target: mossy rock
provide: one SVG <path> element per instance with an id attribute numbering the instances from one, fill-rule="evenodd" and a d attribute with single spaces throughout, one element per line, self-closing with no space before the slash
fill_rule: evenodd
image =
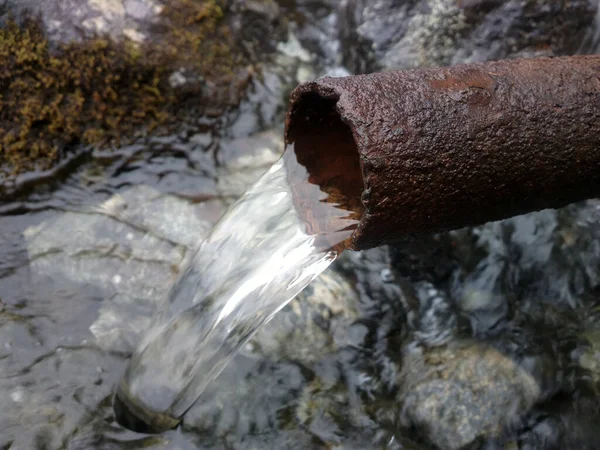
<path id="1" fill-rule="evenodd" d="M 119 42 L 100 36 L 79 42 L 63 43 L 50 43 L 39 21 L 28 19 L 18 22 L 9 19 L 0 32 L 0 167 L 6 176 L 29 170 L 50 168 L 76 145 L 114 146 L 145 133 L 165 130 L 179 121 L 186 110 L 193 110 L 196 115 L 209 108 L 212 115 L 220 114 L 239 101 L 254 70 L 234 41 L 225 20 L 225 0 L 175 0 L 162 10 L 159 23 L 153 25 L 153 43 L 136 43 L 126 39 Z M 172 83 L 173 72 L 183 69 L 189 76 L 186 83 Z"/>

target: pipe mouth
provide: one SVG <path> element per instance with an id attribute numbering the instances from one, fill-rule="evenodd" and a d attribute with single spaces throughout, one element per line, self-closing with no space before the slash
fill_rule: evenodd
<path id="1" fill-rule="evenodd" d="M 176 428 L 180 424 L 181 419 L 172 417 L 166 414 L 151 411 L 140 405 L 127 394 L 127 390 L 121 384 L 114 398 L 113 408 L 117 422 L 122 426 L 134 432 L 146 434 L 159 434 Z"/>
<path id="2" fill-rule="evenodd" d="M 287 116 L 285 137 L 288 148 L 292 146 L 298 163 L 306 168 L 310 183 L 318 185 L 328 196 L 326 202 L 335 203 L 337 207 L 349 211 L 347 219 L 353 219 L 357 226 L 366 210 L 361 199 L 365 187 L 359 152 L 350 126 L 344 120 L 337 108 L 339 96 L 331 91 L 331 95 L 325 95 L 309 90 L 304 90 L 302 85 L 297 94 L 293 94 L 291 106 Z M 346 240 L 345 247 L 350 247 L 356 231 Z M 311 211 L 305 211 L 301 205 L 298 212 L 304 216 L 310 215 Z"/>

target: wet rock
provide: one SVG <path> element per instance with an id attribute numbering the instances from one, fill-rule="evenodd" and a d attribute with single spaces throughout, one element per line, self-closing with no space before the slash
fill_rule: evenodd
<path id="1" fill-rule="evenodd" d="M 501 284 L 504 280 L 503 273 L 505 266 L 504 262 L 498 261 L 493 264 L 486 260 L 465 278 L 460 287 L 456 286 L 456 293 L 458 297 L 458 307 L 461 313 L 469 322 L 469 328 L 472 336 L 487 336 L 500 333 L 509 318 L 510 309 L 514 301 L 507 292 L 511 291 Z"/>
<path id="2" fill-rule="evenodd" d="M 335 0 L 298 0 L 291 2 L 282 2 L 282 8 L 291 20 L 291 30 L 300 45 L 309 52 L 313 68 L 321 75 L 327 74 L 333 76 L 339 71 L 343 71 L 341 45 L 338 29 L 339 25 L 339 16 L 337 12 L 339 2 Z M 344 73 L 339 73 L 338 76 L 349 75 L 348 71 Z"/>
<path id="3" fill-rule="evenodd" d="M 282 12 L 278 2 L 258 0 L 234 0 L 229 2 L 228 8 L 230 14 L 227 20 L 238 43 L 243 46 L 246 53 L 254 60 L 261 60 L 261 55 L 274 52 L 278 43 L 285 40 L 288 28 L 288 20 Z"/>
<path id="4" fill-rule="evenodd" d="M 593 328 L 585 329 L 585 321 L 581 319 L 585 315 L 591 316 L 589 309 L 575 310 L 560 308 L 539 302 L 531 303 L 525 302 L 522 308 L 516 311 L 515 315 L 503 333 L 489 340 L 490 344 L 505 354 L 509 356 L 534 378 L 540 387 L 540 401 L 548 401 L 567 392 L 572 393 L 575 397 L 579 395 L 590 395 L 594 390 L 589 373 L 579 365 L 578 359 L 589 349 L 585 336 L 588 332 L 593 333 Z"/>
<path id="5" fill-rule="evenodd" d="M 479 439 L 496 436 L 527 412 L 538 398 L 539 388 L 533 378 L 512 361 L 494 349 L 471 342 L 456 342 L 445 347 L 422 351 L 417 350 L 406 353 L 404 361 L 404 376 L 399 399 L 402 403 L 401 424 L 417 427 L 421 435 L 441 449 L 459 449 Z"/>
<path id="6" fill-rule="evenodd" d="M 589 395 L 600 395 L 600 331 L 595 327 L 583 332 L 580 337 L 580 344 L 573 353 L 573 359 L 582 371 L 581 378 L 578 383 L 578 387 L 585 393 Z"/>
<path id="7" fill-rule="evenodd" d="M 174 274 L 171 267 L 177 267 L 182 260 L 185 251 L 176 241 L 160 235 L 145 235 L 144 224 L 136 221 L 136 215 L 143 212 L 149 202 L 151 211 L 161 211 L 163 222 L 170 212 L 178 213 L 185 209 L 183 201 L 172 198 L 170 203 L 161 201 L 159 191 L 141 186 L 107 200 L 95 210 L 67 213 L 61 217 L 25 231 L 28 242 L 28 251 L 32 262 L 30 268 L 35 275 L 41 277 L 65 277 L 101 287 L 113 286 L 125 294 L 157 299 L 165 294 L 148 285 L 142 280 L 162 280 L 157 285 L 167 287 Z M 198 219 L 193 228 L 206 234 L 211 225 Z M 176 232 L 187 228 L 175 225 L 170 231 L 172 236 L 182 238 Z M 157 218 L 149 215 L 145 218 L 146 224 L 156 223 Z M 159 201 L 164 207 L 160 210 L 152 208 L 152 203 Z M 112 266 L 112 270 L 101 269 L 103 263 Z M 190 219 L 196 218 L 193 214 Z"/>
<path id="8" fill-rule="evenodd" d="M 443 345 L 453 338 L 458 332 L 458 314 L 460 310 L 455 303 L 454 299 L 449 294 L 453 274 L 458 267 L 458 259 L 455 248 L 456 242 L 453 238 L 451 233 L 445 233 L 402 243 L 398 243 L 389 247 L 390 263 L 395 276 L 396 283 L 401 287 L 407 300 L 405 306 L 412 336 L 417 342 L 430 347 Z"/>
<path id="9" fill-rule="evenodd" d="M 525 57 L 572 54 L 579 48 L 597 9 L 597 2 L 588 0 L 568 1 L 557 0 L 541 2 L 536 0 L 521 1 L 489 1 L 413 0 L 408 2 L 349 0 L 342 9 L 343 21 L 341 25 L 342 41 L 347 50 L 344 57 L 345 64 L 354 72 L 368 72 L 383 69 L 397 69 L 473 62 L 521 56 Z"/>
<path id="10" fill-rule="evenodd" d="M 118 377 L 125 358 L 136 346 L 159 302 L 163 300 L 190 248 L 199 244 L 225 209 L 218 197 L 217 185 L 211 182 L 215 168 L 203 156 L 203 151 L 214 141 L 195 134 L 181 139 L 152 139 L 147 146 L 134 146 L 122 149 L 122 154 L 97 152 L 96 157 L 107 159 L 108 163 L 87 165 L 55 193 L 45 190 L 37 191 L 26 205 L 34 211 L 43 211 L 39 220 L 22 228 L 19 221 L 14 221 L 15 237 L 23 239 L 24 252 L 12 243 L 14 257 L 5 261 L 18 262 L 23 255 L 28 274 L 15 280 L 33 288 L 25 303 L 18 305 L 18 297 L 8 296 L 7 311 L 0 313 L 0 336 L 7 347 L 2 349 L 3 373 L 15 375 L 39 358 L 52 359 L 56 346 L 78 348 L 81 369 L 96 369 L 97 352 L 104 354 L 116 353 L 115 360 L 107 364 L 106 369 Z M 332 343 L 326 333 L 328 320 L 337 326 L 345 312 L 339 284 L 344 282 L 335 276 L 326 286 L 315 290 L 311 307 L 303 305 L 303 316 L 298 319 L 295 330 L 277 329 L 285 337 L 294 330 L 302 337 L 315 337 L 311 349 L 317 352 L 327 352 Z M 264 379 L 266 370 L 272 370 L 291 382 L 290 373 L 299 370 L 289 363 L 265 369 L 265 362 L 251 352 L 242 358 L 254 363 L 245 373 L 240 364 L 231 366 L 236 388 L 229 394 L 238 396 L 245 382 L 249 393 L 245 398 L 248 408 L 245 422 L 250 428 L 264 419 L 251 415 L 270 403 L 275 416 L 278 410 L 277 394 L 288 404 L 297 389 L 294 384 L 282 386 L 273 397 L 262 396 L 260 379 Z M 256 145 L 244 145 L 241 140 L 234 146 L 224 147 L 219 160 L 222 164 L 222 181 L 243 179 L 244 170 L 255 169 L 254 161 L 266 169 L 268 165 L 260 158 L 271 140 L 281 140 L 280 135 L 273 132 L 271 136 L 250 138 Z M 67 436 L 80 420 L 86 420 L 80 410 L 72 410 L 66 405 L 71 422 L 48 437 L 48 442 Z M 288 358 L 294 347 L 285 341 L 286 349 L 279 348 L 272 336 L 263 335 L 266 349 L 273 352 L 273 358 Z M 93 384 L 63 375 L 63 381 L 72 383 L 91 395 L 98 391 Z M 45 383 L 31 383 L 32 398 L 46 406 L 47 400 L 38 398 L 38 387 L 44 389 Z M 36 436 L 24 432 L 16 422 L 11 426 L 27 443 Z M 79 442 L 103 442 L 103 437 L 97 432 Z M 104 398 L 114 390 L 115 378 L 107 386 Z M 230 420 L 234 410 L 225 412 L 221 423 Z M 219 407 L 207 401 L 213 414 L 219 415 Z M 3 293 L 7 289 L 12 281 L 2 278 Z M 254 370 L 257 377 L 236 378 Z M 295 356 L 316 357 L 309 352 L 301 351 Z M 32 411 L 33 419 L 45 423 L 45 419 Z M 311 334 L 320 326 L 325 327 L 319 336 Z M 110 411 L 110 402 L 101 411 Z M 15 377 L 13 381 L 17 384 L 23 378 Z M 13 312 L 17 306 L 20 311 L 19 316 Z M 337 343 L 343 343 L 343 331 Z M 247 184 L 255 180 L 247 176 Z M 21 286 L 10 291 L 20 292 Z M 11 393 L 8 386 L 2 392 Z M 58 332 L 54 324 L 64 331 Z"/>
<path id="11" fill-rule="evenodd" d="M 457 244 L 463 243 L 458 239 L 454 238 L 454 233 L 443 233 L 394 244 L 389 246 L 391 264 L 399 274 L 410 281 L 428 281 L 438 285 L 446 283 L 458 265 Z"/>
<path id="12" fill-rule="evenodd" d="M 342 55 L 338 29 L 337 0 L 278 1 L 281 16 L 285 18 L 288 24 L 284 34 L 277 34 L 278 40 L 275 46 L 276 51 L 271 61 L 263 71 L 277 77 L 280 85 L 279 94 L 282 101 L 283 113 L 286 109 L 290 93 L 298 84 L 310 81 L 322 76 L 347 76 L 351 74 L 342 64 Z"/>
<path id="13" fill-rule="evenodd" d="M 112 404 L 111 397 L 127 357 L 136 346 L 158 302 L 164 298 L 189 248 L 200 242 L 224 210 L 224 205 L 214 198 L 214 186 L 203 171 L 210 168 L 195 150 L 198 143 L 190 142 L 188 148 L 174 142 L 159 144 L 158 139 L 145 147 L 123 148 L 108 155 L 96 154 L 97 160 L 87 164 L 54 189 L 35 188 L 10 206 L 30 212 L 13 218 L 2 217 L 2 247 L 8 248 L 4 276 L 0 280 L 2 295 L 0 314 L 0 403 L 12 406 L 0 414 L 1 446 L 22 449 L 42 448 L 57 449 L 72 441 L 81 448 L 103 448 L 85 443 L 102 441 L 97 424 L 94 437 L 72 436 L 76 429 L 83 433 L 99 417 L 106 418 L 101 424 L 111 424 Z M 159 448 L 172 448 L 166 440 Z"/>
<path id="14" fill-rule="evenodd" d="M 160 301 L 164 299 L 178 272 L 188 250 L 200 244 L 214 223 L 203 218 L 205 209 L 202 203 L 195 205 L 171 196 L 163 196 L 157 191 L 144 186 L 140 186 L 109 200 L 101 211 L 107 211 L 109 216 L 95 215 L 89 216 L 97 229 L 104 231 L 106 235 L 90 233 L 89 250 L 80 239 L 70 243 L 78 249 L 72 253 L 87 252 L 86 264 L 75 258 L 69 258 L 58 266 L 54 265 L 57 261 L 48 261 L 48 267 L 57 267 L 72 272 L 81 278 L 87 278 L 87 283 L 97 283 L 105 287 L 111 287 L 113 293 L 100 310 L 100 315 L 90 329 L 100 344 L 105 348 L 131 352 L 137 344 L 141 330 L 147 329 L 150 318 Z M 112 247 L 109 253 L 104 252 L 93 258 L 94 248 L 105 239 L 112 241 Z M 103 266 L 112 260 L 120 261 L 112 256 L 121 254 L 121 260 L 111 271 Z M 119 246 L 118 234 L 125 234 L 123 241 L 124 251 Z M 120 213 L 113 204 L 118 204 L 126 213 Z M 103 274 L 107 279 L 96 280 L 97 274 Z M 151 231 L 139 234 L 139 229 Z M 150 248 L 157 253 L 147 253 Z M 87 231 L 95 228 L 88 226 Z M 166 245 L 167 249 L 160 247 Z"/>
<path id="15" fill-rule="evenodd" d="M 352 429 L 362 428 L 363 435 L 367 433 L 368 420 L 357 403 L 352 401 L 345 386 L 339 378 L 331 380 L 317 379 L 304 389 L 298 401 L 298 406 L 295 411 L 296 419 L 313 435 L 325 444 L 338 446 L 343 445 Z"/>
<path id="16" fill-rule="evenodd" d="M 400 328 L 404 323 L 407 315 L 418 305 L 418 301 L 413 296 L 408 287 L 401 284 L 401 279 L 396 277 L 389 256 L 388 247 L 382 247 L 359 252 L 344 252 L 335 263 L 346 276 L 356 280 L 356 289 L 359 295 L 361 308 L 369 317 L 376 317 L 383 322 L 396 324 Z"/>
<path id="17" fill-rule="evenodd" d="M 592 26 L 588 29 L 585 35 L 581 45 L 578 52 L 585 54 L 595 54 L 600 52 L 600 7 L 599 7 L 594 18 Z"/>
<path id="18" fill-rule="evenodd" d="M 454 231 L 419 242 L 399 244 L 391 248 L 392 267 L 415 285 L 421 280 L 432 283 L 439 291 L 447 293 L 449 303 L 458 316 L 460 332 L 482 339 L 500 335 L 508 328 L 523 327 L 522 317 L 515 318 L 518 311 L 525 312 L 534 325 L 550 320 L 555 330 L 567 330 L 573 326 L 573 313 L 588 309 L 594 304 L 598 287 L 598 231 L 595 225 L 600 218 L 597 199 L 585 202 L 558 210 L 545 210 L 472 228 Z"/>
<path id="19" fill-rule="evenodd" d="M 436 281 L 433 285 L 448 293 L 447 301 L 459 316 L 458 335 L 472 336 L 511 359 L 521 372 L 534 381 L 538 391 L 537 401 L 551 402 L 558 398 L 568 403 L 571 396 L 596 396 L 598 391 L 595 337 L 598 319 L 597 306 L 598 277 L 597 223 L 598 201 L 591 200 L 558 210 L 547 210 L 442 235 L 440 239 L 429 239 L 429 243 L 408 243 L 392 249 L 393 268 L 400 274 L 406 274 L 415 290 L 415 298 L 419 298 L 419 278 Z M 539 434 L 526 448 L 573 448 L 571 442 L 579 442 L 584 446 L 593 441 L 587 431 L 580 429 L 576 433 L 561 427 L 544 437 L 544 425 L 540 425 Z M 499 438 L 484 438 L 485 449 L 505 449 L 510 440 L 519 441 L 518 436 L 504 439 L 505 432 L 511 435 L 511 427 L 505 427 Z M 412 306 L 417 318 L 424 314 L 436 318 L 433 301 L 427 308 Z M 382 416 L 388 424 L 393 415 L 382 411 Z M 527 421 L 531 417 L 524 411 L 517 418 Z M 427 436 L 430 430 L 423 428 L 420 435 Z M 418 337 L 419 323 L 416 318 L 414 322 Z M 405 359 L 402 366 L 407 367 Z"/>
<path id="20" fill-rule="evenodd" d="M 358 387 L 369 383 L 368 375 L 354 371 L 359 367 L 346 365 L 355 358 L 356 345 L 340 351 L 334 358 L 323 359 L 315 366 L 314 377 L 304 388 L 297 399 L 294 414 L 295 420 L 312 435 L 314 440 L 329 448 L 359 449 L 363 448 L 384 449 L 402 449 L 415 450 L 423 448 L 402 432 L 395 433 L 372 416 L 372 406 L 377 405 L 377 410 L 393 407 L 393 403 L 388 404 L 390 397 L 383 396 L 381 391 L 369 400 L 361 398 Z"/>
<path id="21" fill-rule="evenodd" d="M 0 383 L 0 399 L 5 405 L 14 404 L 0 418 L 3 437 L 13 442 L 13 448 L 59 448 L 67 437 L 84 422 L 112 394 L 127 353 L 134 349 L 158 301 L 162 300 L 184 257 L 187 246 L 201 238 L 211 227 L 202 204 L 194 204 L 143 185 L 125 190 L 95 207 L 53 214 L 22 230 L 25 248 L 30 261 L 25 281 L 30 286 L 26 300 L 18 304 L 2 279 L 3 292 L 8 295 L 5 312 L 0 313 L 0 340 L 2 344 L 2 372 L 6 377 Z"/>
<path id="22" fill-rule="evenodd" d="M 414 287 L 400 276 L 391 266 L 387 248 L 383 247 L 359 252 L 348 252 L 341 255 L 335 266 L 349 278 L 355 280 L 355 288 L 359 295 L 360 317 L 352 326 L 351 331 L 357 335 L 353 344 L 341 350 L 339 356 L 343 366 L 344 380 L 348 387 L 350 398 L 360 399 L 361 406 L 372 421 L 378 425 L 395 422 L 387 419 L 394 416 L 397 410 L 395 401 L 403 360 L 401 348 L 414 339 L 413 333 L 419 326 L 419 312 L 420 303 Z M 389 439 L 393 440 L 394 435 L 377 430 L 376 434 L 383 440 Z"/>
<path id="23" fill-rule="evenodd" d="M 0 444 L 9 448 L 24 450 L 39 448 L 57 449 L 63 446 L 65 437 L 70 435 L 92 411 L 96 411 L 105 399 L 111 395 L 114 383 L 118 380 L 118 375 L 111 370 L 104 371 L 103 367 L 112 368 L 125 362 L 121 357 L 106 355 L 94 348 L 82 346 L 78 348 L 58 349 L 37 360 L 16 377 L 3 378 L 0 382 L 0 400 L 7 410 L 0 415 L 0 428 L 3 430 L 0 437 Z M 86 385 L 93 385 L 95 389 L 85 389 Z"/>

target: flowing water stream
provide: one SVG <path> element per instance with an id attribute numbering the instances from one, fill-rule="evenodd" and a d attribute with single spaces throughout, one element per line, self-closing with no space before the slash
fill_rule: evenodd
<path id="1" fill-rule="evenodd" d="M 297 161 L 294 144 L 290 144 L 280 159 L 233 205 L 192 257 L 178 282 L 174 285 L 164 306 L 156 316 L 150 330 L 133 357 L 119 388 L 117 409 L 121 412 L 120 421 L 136 431 L 162 431 L 172 427 L 195 402 L 210 382 L 218 376 L 240 347 L 250 339 L 260 326 L 269 320 L 333 262 L 343 249 L 358 224 L 359 215 L 336 187 L 344 179 L 352 175 L 357 168 L 354 159 L 349 159 L 354 166 L 350 171 L 347 165 L 336 166 L 335 147 L 331 147 L 331 162 L 336 168 L 329 176 L 327 186 L 315 184 L 306 168 Z M 152 426 L 149 430 L 122 412 L 126 407 Z M 358 193 L 358 187 L 350 192 Z"/>

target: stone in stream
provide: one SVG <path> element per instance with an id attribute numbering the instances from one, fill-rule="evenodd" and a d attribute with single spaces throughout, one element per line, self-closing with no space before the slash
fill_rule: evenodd
<path id="1" fill-rule="evenodd" d="M 263 329 L 183 421 L 185 441 L 211 435 L 213 449 L 227 441 L 232 448 L 261 448 L 266 442 L 307 448 L 316 438 L 322 447 L 337 445 L 350 448 L 358 443 L 375 441 L 380 434 L 398 443 L 407 438 L 405 426 L 415 425 L 421 436 L 447 448 L 497 436 L 500 419 L 513 416 L 509 398 L 519 403 L 525 415 L 533 400 L 546 398 L 569 383 L 558 384 L 565 363 L 560 361 L 572 346 L 561 344 L 555 353 L 533 344 L 535 335 L 555 343 L 567 338 L 567 315 L 540 302 L 540 291 L 560 295 L 543 301 L 566 307 L 596 285 L 595 245 L 597 201 L 555 212 L 543 212 L 475 228 L 477 246 L 457 249 L 450 259 L 439 259 L 442 269 L 431 280 L 400 283 L 400 271 L 391 267 L 385 249 L 343 255 L 337 267 L 356 281 L 356 295 L 348 281 L 332 270 L 301 299 L 296 299 Z M 12 403 L 29 432 L 7 413 L 0 418 L 16 448 L 30 448 L 36 438 L 54 444 L 78 428 L 72 447 L 82 449 L 91 442 L 107 441 L 105 426 L 91 420 L 89 411 L 99 411 L 110 424 L 110 397 L 125 356 L 100 352 L 97 347 L 128 352 L 134 347 L 147 318 L 175 275 L 164 269 L 181 263 L 185 248 L 194 242 L 194 230 L 205 233 L 224 207 L 216 198 L 214 210 L 168 192 L 179 190 L 171 183 L 130 187 L 141 173 L 164 180 L 172 167 L 163 159 L 131 171 L 125 167 L 111 183 L 119 187 L 119 195 L 99 203 L 103 210 L 60 212 L 61 207 L 25 232 L 26 246 L 34 260 L 29 267 L 31 284 L 40 290 L 21 312 L 36 318 L 13 321 L 14 305 L 6 304 L 0 333 L 13 341 L 13 348 L 4 350 L 2 363 L 20 377 L 2 380 L 2 399 Z M 485 330 L 498 304 L 484 295 L 488 288 L 518 270 L 522 294 L 521 306 L 531 317 L 519 322 L 511 311 L 506 317 L 520 335 L 508 337 L 509 328 L 500 327 L 489 344 L 457 341 L 460 333 L 448 318 L 459 312 L 470 317 L 466 331 Z M 232 161 L 222 163 L 220 184 L 207 184 L 207 193 L 215 194 L 242 179 L 265 165 L 264 156 L 275 157 L 277 141 L 275 132 L 229 142 Z M 447 261 L 454 260 L 451 272 L 484 294 L 469 289 L 464 300 L 461 292 L 445 288 L 456 280 L 447 274 Z M 485 270 L 474 270 L 482 260 L 490 265 L 509 260 L 514 268 L 490 278 Z M 446 344 L 401 356 L 402 345 L 420 336 L 420 343 Z M 385 435 L 385 417 L 402 417 L 392 435 Z M 152 441 L 153 448 L 170 448 L 177 435 L 167 434 L 164 441 Z M 573 282 L 584 267 L 588 275 L 579 292 Z M 473 243 L 471 234 L 454 234 L 457 244 Z M 545 322 L 525 333 L 529 323 L 545 314 Z M 54 204 L 67 197 L 68 186 L 53 197 Z M 566 257 L 573 269 L 558 279 Z M 107 211 L 126 212 L 122 220 L 106 215 Z M 61 344 L 59 329 L 67 330 L 61 351 L 52 350 Z M 79 392 L 72 402 L 64 397 L 64 390 Z M 63 418 L 60 426 L 49 428 L 47 424 Z M 547 359 L 557 360 L 558 369 L 546 364 Z M 449 332 L 449 340 L 430 339 Z M 91 324 L 97 340 L 85 332 Z M 388 405 L 383 399 L 387 397 L 400 400 Z M 352 429 L 360 429 L 361 438 L 352 435 Z M 404 448 L 418 447 L 407 440 Z M 536 284 L 527 281 L 539 273 Z M 181 174 L 182 187 L 190 188 Z M 374 394 L 370 402 L 361 395 Z M 509 290 L 514 284 L 499 284 Z M 280 431 L 287 426 L 296 431 Z M 364 358 L 359 368 L 358 355 Z"/>
<path id="2" fill-rule="evenodd" d="M 218 162 L 217 173 L 217 189 L 224 198 L 233 200 L 242 195 L 250 185 L 264 173 L 278 160 L 282 153 L 284 145 L 282 133 L 277 130 L 270 130 L 247 137 L 222 140 L 217 157 Z"/>
<path id="3" fill-rule="evenodd" d="M 403 426 L 417 428 L 422 436 L 440 448 L 450 450 L 459 449 L 479 439 L 488 439 L 500 435 L 505 427 L 510 427 L 533 406 L 539 395 L 539 388 L 534 379 L 510 359 L 492 348 L 472 342 L 455 342 L 445 347 L 406 353 L 399 398 L 402 405 L 401 422 Z"/>
<path id="4" fill-rule="evenodd" d="M 248 51 L 253 45 L 255 53 L 264 50 L 270 45 L 284 37 L 282 33 L 283 24 L 279 19 L 279 11 L 276 3 L 251 0 L 224 2 L 220 0 L 211 0 L 191 2 L 184 0 L 167 1 L 163 0 L 46 0 L 42 2 L 34 0 L 0 0 L 0 19 L 5 18 L 8 13 L 18 16 L 27 14 L 39 18 L 48 37 L 53 43 L 85 40 L 99 35 L 108 36 L 117 41 L 127 39 L 137 43 L 152 42 L 160 32 L 160 26 L 179 26 L 177 19 L 178 10 L 184 13 L 198 12 L 205 19 L 209 19 L 214 12 L 221 17 L 224 9 L 226 13 L 226 19 L 236 36 L 247 41 Z M 270 27 L 271 33 L 257 33 L 258 29 L 263 31 Z M 173 15 L 168 11 L 169 7 L 174 10 Z"/>
<path id="5" fill-rule="evenodd" d="M 92 412 L 110 407 L 112 395 L 127 355 L 137 345 L 140 332 L 146 328 L 149 318 L 173 281 L 176 268 L 183 258 L 189 230 L 195 229 L 197 237 L 211 226 L 196 212 L 204 210 L 202 205 L 191 205 L 174 197 L 162 196 L 154 189 L 140 186 L 120 195 L 130 207 L 130 213 L 149 228 L 158 228 L 154 236 L 108 215 L 101 210 L 82 212 L 64 212 L 24 231 L 30 262 L 26 279 L 30 286 L 27 301 L 19 305 L 7 305 L 6 320 L 0 320 L 0 340 L 3 344 L 2 372 L 4 376 L 0 382 L 0 402 L 8 406 L 0 416 L 3 446 L 7 438 L 14 449 L 32 449 L 37 441 L 49 448 L 59 448 L 67 437 L 90 420 Z M 156 223 L 171 224 L 169 231 L 156 227 Z M 177 221 L 167 220 L 170 216 L 178 217 Z"/>
<path id="6" fill-rule="evenodd" d="M 205 172 L 211 168 L 199 155 L 187 153 L 183 143 L 172 144 L 178 151 L 168 157 L 171 145 L 154 143 L 147 148 L 135 147 L 104 169 L 88 167 L 53 194 L 40 194 L 29 206 L 43 211 L 47 201 L 57 209 L 42 214 L 22 232 L 28 262 L 26 279 L 33 291 L 16 315 L 13 303 L 6 305 L 0 320 L 0 336 L 7 345 L 2 354 L 4 373 L 19 375 L 2 381 L 1 397 L 16 405 L 10 411 L 19 411 L 20 422 L 10 414 L 0 415 L 0 422 L 8 432 L 4 437 L 16 448 L 30 448 L 36 440 L 46 442 L 51 447 L 68 437 L 74 448 L 86 448 L 92 442 L 101 449 L 106 437 L 92 411 L 105 416 L 125 358 L 136 346 L 158 303 L 163 299 L 190 249 L 198 243 L 226 208 L 225 204 L 246 188 L 279 154 L 282 134 L 274 130 L 246 138 L 223 140 L 216 183 L 211 183 Z M 269 323 L 228 367 L 204 399 L 185 417 L 186 439 L 191 440 L 197 431 L 214 430 L 216 440 L 236 441 L 240 435 L 259 429 L 271 434 L 273 442 L 286 442 L 291 438 L 279 429 L 282 414 L 289 409 L 307 382 L 307 368 L 354 342 L 351 326 L 359 314 L 358 299 L 347 279 L 329 270 Z M 83 405 L 75 407 L 64 398 L 64 389 L 77 391 Z M 147 441 L 154 448 L 170 448 L 167 441 Z M 302 432 L 292 440 L 309 443 L 312 437 Z M 199 135 L 185 144 L 194 148 L 204 142 Z M 59 426 L 50 429 L 46 424 L 64 418 Z M 180 175 L 175 179 L 169 176 L 175 169 Z M 271 391 L 265 389 L 265 380 L 270 380 Z M 51 373 L 62 381 L 54 383 Z M 231 405 L 224 410 L 219 404 Z"/>
<path id="7" fill-rule="evenodd" d="M 587 397 L 595 397 L 600 395 L 600 306 L 597 301 L 582 311 L 579 325 L 577 331 L 578 344 L 575 350 L 571 354 L 571 361 L 579 370 L 578 382 L 575 388 L 583 395 Z"/>
<path id="8" fill-rule="evenodd" d="M 430 352 L 446 354 L 440 358 L 443 369 L 433 368 L 430 376 L 416 383 L 412 394 L 408 390 L 409 407 L 404 406 L 406 423 L 418 425 L 422 436 L 432 436 L 433 442 L 442 448 L 457 448 L 473 439 L 484 442 L 499 430 L 491 425 L 498 417 L 477 413 L 477 408 L 484 409 L 483 402 L 495 405 L 487 411 L 500 411 L 507 416 L 510 406 L 499 397 L 472 394 L 478 388 L 488 392 L 503 391 L 520 405 L 517 421 L 489 441 L 503 442 L 506 433 L 516 439 L 527 430 L 528 407 L 534 402 L 570 402 L 581 396 L 596 396 L 598 392 L 597 323 L 598 256 L 599 210 L 597 200 L 590 200 L 558 210 L 546 210 L 472 228 L 443 234 L 431 243 L 438 257 L 433 260 L 425 242 L 400 245 L 393 249 L 394 268 L 414 280 L 415 285 L 424 284 L 417 279 L 429 277 L 440 290 L 448 292 L 450 304 L 458 315 L 460 325 L 455 335 L 480 340 L 481 363 L 467 350 L 456 351 L 456 343 L 452 341 L 447 348 L 424 350 L 423 359 Z M 560 430 L 552 437 L 544 436 L 544 422 L 540 423 L 528 449 L 547 448 L 576 448 L 592 444 L 587 423 L 577 409 L 566 418 L 556 418 Z M 464 382 L 459 368 L 469 363 L 480 372 L 481 379 Z M 414 265 L 398 258 L 409 253 L 413 249 Z M 552 441 L 566 446 L 545 447 L 543 443 Z M 405 359 L 403 366 L 406 370 L 415 364 Z M 418 374 L 427 373 L 428 367 L 424 364 Z M 494 380 L 492 370 L 505 380 Z M 563 420 L 573 421 L 571 425 L 565 425 Z M 442 404 L 453 406 L 440 410 Z M 493 369 L 497 363 L 504 369 Z"/>

